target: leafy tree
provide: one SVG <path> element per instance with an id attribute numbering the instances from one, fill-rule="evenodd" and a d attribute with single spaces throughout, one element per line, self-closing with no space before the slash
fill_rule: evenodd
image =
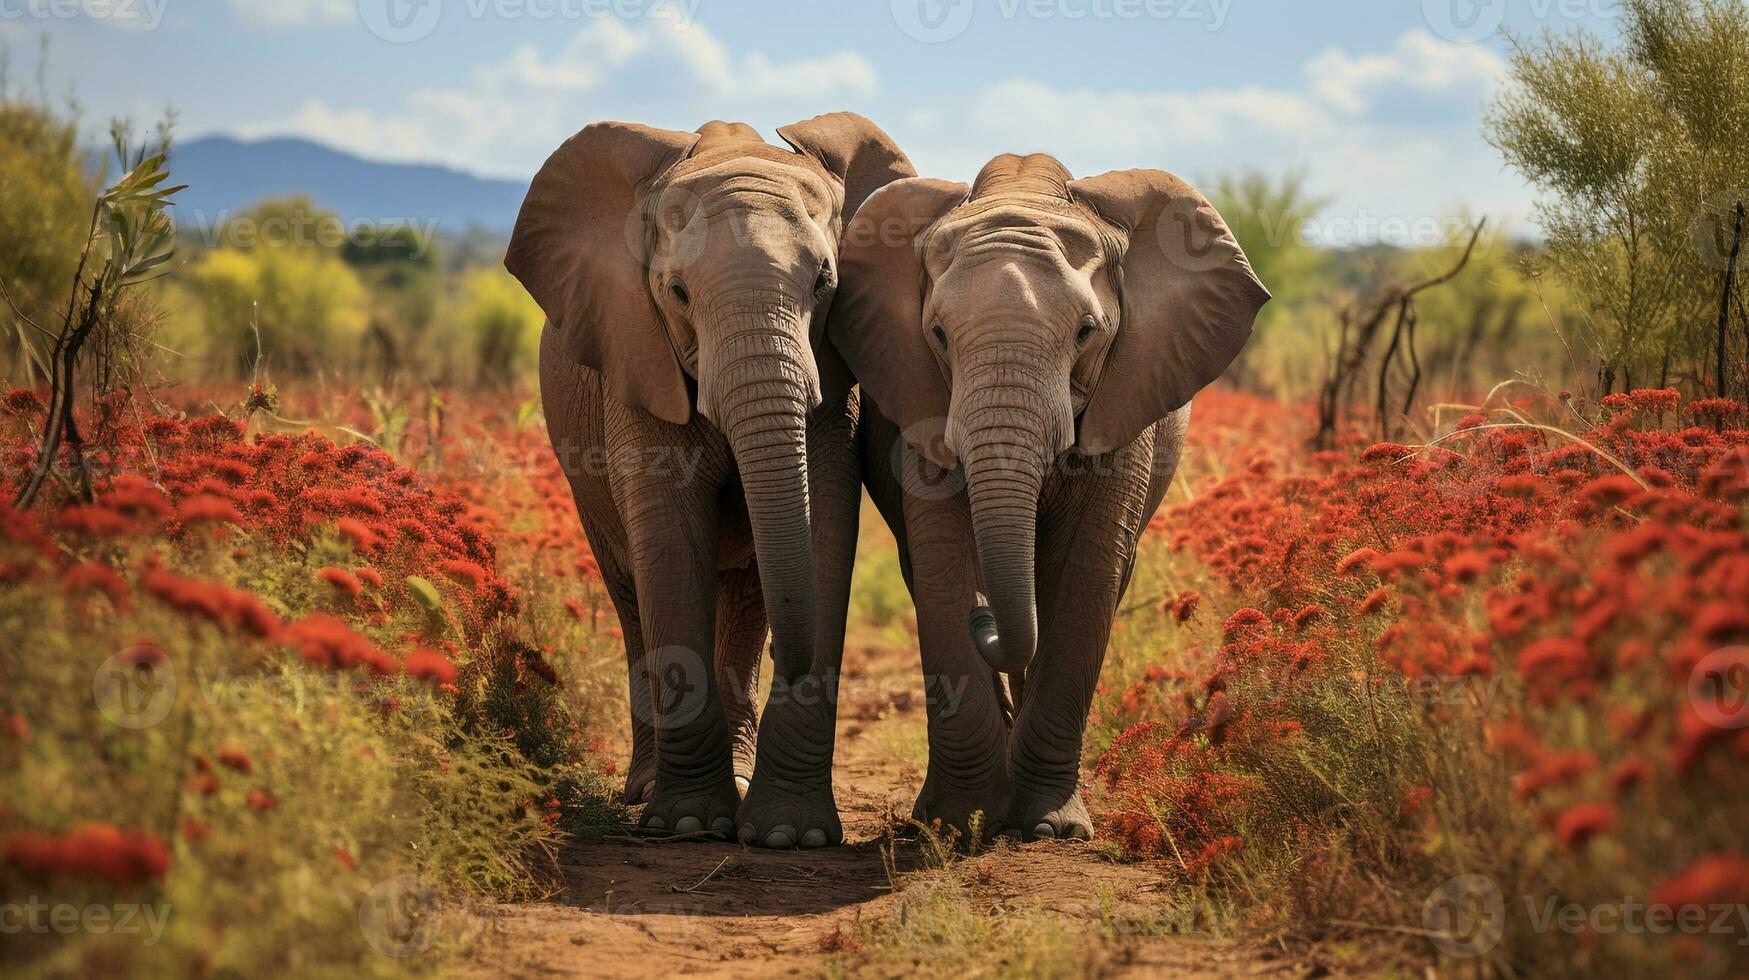
<path id="1" fill-rule="evenodd" d="M 1515 167 L 1546 193 L 1536 210 L 1547 244 L 1547 262 L 1574 290 L 1592 314 L 1579 335 L 1597 359 L 1601 391 L 1682 382 L 1697 390 L 1713 388 L 1724 373 L 1716 355 L 1719 299 L 1733 206 L 1749 197 L 1749 7 L 1738 0 L 1623 0 L 1621 45 L 1613 48 L 1586 33 L 1515 42 L 1508 87 L 1489 110 L 1487 136 Z M 1741 377 L 1741 346 L 1724 360 Z"/>
<path id="2" fill-rule="evenodd" d="M 205 355 L 216 363 L 228 362 L 241 372 L 251 372 L 262 359 L 277 369 L 304 371 L 358 360 L 367 318 L 365 289 L 358 277 L 332 250 L 310 247 L 221 248 L 206 253 L 185 272 L 182 283 L 198 313 L 198 332 L 181 331 L 176 347 L 188 355 Z"/>
<path id="3" fill-rule="evenodd" d="M 544 315 L 526 291 L 499 266 L 473 269 L 465 277 L 462 287 L 463 324 L 477 361 L 480 381 L 493 384 L 506 384 L 535 370 Z"/>
<path id="4" fill-rule="evenodd" d="M 53 338 L 27 325 L 25 317 L 47 332 L 55 330 L 66 313 L 64 306 L 89 225 L 92 201 L 98 190 L 96 160 L 79 148 L 76 120 L 40 102 L 10 93 L 0 72 L 0 282 L 12 302 L 0 302 L 0 323 L 6 326 L 0 366 L 14 381 L 28 381 L 46 374 L 42 361 Z"/>
<path id="5" fill-rule="evenodd" d="M 1217 179 L 1209 196 L 1233 232 L 1262 282 L 1270 289 L 1274 297 L 1258 317 L 1253 338 L 1228 376 L 1239 385 L 1282 392 L 1306 390 L 1314 380 L 1321 337 L 1309 327 L 1308 312 L 1325 302 L 1324 276 L 1331 263 L 1329 254 L 1306 240 L 1305 225 L 1328 203 L 1307 193 L 1302 173 L 1290 173 L 1278 179 L 1253 171 Z"/>

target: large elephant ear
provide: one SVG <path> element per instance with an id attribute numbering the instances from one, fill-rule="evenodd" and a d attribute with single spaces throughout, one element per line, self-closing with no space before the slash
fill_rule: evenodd
<path id="1" fill-rule="evenodd" d="M 777 133 L 795 150 L 814 159 L 843 183 L 845 190 L 842 217 L 846 225 L 865 200 L 878 189 L 898 179 L 917 176 L 908 158 L 892 138 L 870 120 L 856 113 L 840 111 L 821 115 L 780 128 Z"/>
<path id="2" fill-rule="evenodd" d="M 1077 446 L 1087 454 L 1100 454 L 1128 444 L 1155 422 L 1179 408 L 1224 371 L 1249 338 L 1258 311 L 1270 298 L 1225 222 L 1202 195 L 1174 175 L 1158 170 L 1132 169 L 1069 182 L 1070 197 L 1089 206 L 1127 238 L 1119 271 L 1121 321 L 1098 384 L 1081 417 Z"/>
<path id="3" fill-rule="evenodd" d="M 689 154 L 700 135 L 617 122 L 599 122 L 586 127 L 553 152 L 536 176 L 522 205 L 504 264 L 538 302 L 571 358 L 600 372 L 610 395 L 670 423 L 683 424 L 690 419 L 691 405 L 683 371 L 647 286 L 649 236 L 646 225 L 655 198 L 651 188 L 663 174 Z"/>
<path id="4" fill-rule="evenodd" d="M 846 229 L 841 247 L 839 283 L 829 316 L 828 336 L 861 384 L 888 417 L 896 421 L 917 450 L 940 466 L 951 469 L 955 462 L 936 438 L 942 427 L 919 423 L 947 417 L 950 394 L 926 339 L 921 320 L 927 280 L 921 253 L 921 234 L 966 197 L 968 187 L 963 183 L 915 177 L 892 182 L 868 197 Z"/>

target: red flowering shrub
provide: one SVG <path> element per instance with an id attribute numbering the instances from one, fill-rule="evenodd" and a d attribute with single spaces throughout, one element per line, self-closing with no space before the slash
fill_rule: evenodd
<path id="1" fill-rule="evenodd" d="M 60 835 L 26 832 L 17 833 L 6 839 L 0 849 L 4 851 L 6 861 L 27 874 L 44 878 L 66 875 L 100 878 L 124 886 L 162 878 L 172 867 L 172 855 L 163 841 L 145 832 L 121 829 L 109 823 L 85 822 Z"/>
<path id="2" fill-rule="evenodd" d="M 1465 418 L 1433 448 L 1347 441 L 1336 451 L 1300 455 L 1297 434 L 1245 398 L 1216 392 L 1199 397 L 1191 447 L 1215 460 L 1213 483 L 1153 518 L 1170 597 L 1189 579 L 1229 618 L 1202 643 L 1166 640 L 1167 653 L 1116 651 L 1138 680 L 1096 702 L 1093 731 L 1103 828 L 1133 854 L 1164 855 L 1187 871 L 1289 867 L 1288 882 L 1259 886 L 1339 907 L 1361 893 L 1329 897 L 1329 867 L 1362 865 L 1369 880 L 1398 880 L 1405 894 L 1378 914 L 1415 908 L 1438 881 L 1467 872 L 1512 875 L 1555 845 L 1562 879 L 1500 880 L 1507 897 L 1587 890 L 1618 901 L 1625 873 L 1646 901 L 1659 881 L 1684 902 L 1749 881 L 1726 856 L 1679 877 L 1671 842 L 1722 850 L 1737 844 L 1721 828 L 1749 826 L 1749 795 L 1734 776 L 1749 755 L 1741 664 L 1728 651 L 1749 645 L 1749 434 L 1740 405 L 1680 401 L 1673 390 L 1611 396 L 1598 427 L 1573 434 L 1521 422 L 1534 408 Z M 1202 864 L 1203 849 L 1230 836 L 1240 841 Z"/>
<path id="3" fill-rule="evenodd" d="M 450 891 L 516 896 L 533 886 L 532 866 L 550 852 L 561 820 L 583 806 L 601 810 L 603 761 L 585 755 L 586 736 L 559 684 L 578 667 L 522 641 L 539 635 L 551 653 L 588 650 L 606 602 L 567 489 L 538 424 L 490 399 L 461 403 L 446 417 L 480 444 L 511 447 L 528 460 L 486 470 L 455 432 L 390 453 L 367 441 L 343 446 L 322 434 L 259 432 L 262 416 L 183 416 L 105 401 L 81 425 L 94 490 L 88 502 L 76 497 L 77 480 L 51 480 L 27 513 L 7 506 L 34 459 L 42 398 L 15 391 L 0 412 L 0 616 L 8 626 L 0 657 L 0 904 L 35 896 L 85 900 L 122 885 L 154 888 L 175 906 L 177 923 L 155 952 L 161 973 L 255 972 L 296 960 L 318 974 L 381 972 L 360 942 L 309 943 L 309 935 L 357 936 L 358 894 L 306 890 L 339 866 L 380 879 L 413 873 Z M 76 972 L 113 968 L 101 936 L 0 944 L 0 973 L 47 949 Z M 508 577 L 543 586 L 530 609 L 518 602 Z M 367 414 L 343 418 L 345 430 L 395 432 Z M 240 922 L 261 923 L 244 945 L 218 939 Z M 307 404 L 299 415 L 331 418 L 324 406 Z"/>

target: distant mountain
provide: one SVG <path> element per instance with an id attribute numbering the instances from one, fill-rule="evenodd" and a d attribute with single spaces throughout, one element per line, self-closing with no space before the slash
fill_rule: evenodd
<path id="1" fill-rule="evenodd" d="M 237 212 L 265 198 L 306 195 L 322 208 L 339 213 L 346 220 L 437 222 L 440 230 L 457 235 L 473 227 L 501 234 L 510 232 L 528 186 L 524 181 L 483 178 L 440 165 L 391 163 L 368 160 L 303 139 L 275 138 L 247 141 L 224 136 L 212 136 L 175 144 L 171 162 L 172 179 L 191 185 L 177 197 L 177 217 L 184 222 L 216 223 L 221 211 Z"/>

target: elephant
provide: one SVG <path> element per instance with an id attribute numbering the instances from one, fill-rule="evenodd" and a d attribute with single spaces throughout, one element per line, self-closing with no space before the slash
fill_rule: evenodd
<path id="1" fill-rule="evenodd" d="M 778 129 L 788 148 L 768 144 L 748 124 L 713 121 L 690 133 L 619 122 L 595 122 L 568 139 L 540 168 L 521 207 L 504 262 L 546 314 L 539 356 L 541 396 L 549 431 L 622 629 L 633 726 L 624 799 L 642 804 L 641 827 L 692 836 L 732 836 L 770 847 L 824 846 L 843 839 L 831 783 L 834 707 L 860 501 L 856 398 L 848 369 L 824 340 L 825 315 L 837 285 L 838 243 L 843 224 L 874 189 L 916 172 L 892 138 L 859 114 L 830 113 Z M 768 625 L 778 692 L 758 719 L 753 702 Z"/>
<path id="2" fill-rule="evenodd" d="M 971 185 L 921 177 L 894 181 L 868 198 L 846 231 L 828 335 L 860 383 L 865 484 L 901 545 L 904 572 L 916 604 L 929 716 L 929 765 L 914 816 L 964 827 L 978 810 L 986 828 L 1026 839 L 1092 837 L 1092 822 L 1077 790 L 1083 733 L 1116 610 L 1134 567 L 1139 537 L 1163 499 L 1182 453 L 1192 396 L 1222 373 L 1242 348 L 1269 294 L 1215 208 L 1184 181 L 1161 170 L 1129 169 L 1076 180 L 1054 157 L 1037 154 L 992 158 Z M 937 695 L 963 687 L 957 699 Z"/>

